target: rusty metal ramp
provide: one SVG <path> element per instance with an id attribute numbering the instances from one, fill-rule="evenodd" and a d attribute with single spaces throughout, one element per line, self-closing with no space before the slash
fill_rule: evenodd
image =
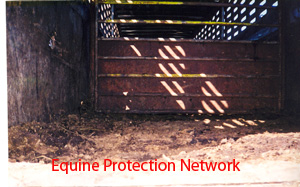
<path id="1" fill-rule="evenodd" d="M 126 39 L 102 39 L 98 41 L 98 54 L 96 68 L 97 72 L 96 87 L 96 111 L 105 112 L 156 113 L 237 113 L 261 110 L 268 111 L 277 111 L 279 106 L 279 55 L 277 43 L 266 43 L 231 41 L 202 41 L 167 39 Z"/>

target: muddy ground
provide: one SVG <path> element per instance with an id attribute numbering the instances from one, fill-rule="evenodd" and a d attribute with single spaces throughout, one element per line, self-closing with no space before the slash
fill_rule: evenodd
<path id="1" fill-rule="evenodd" d="M 57 158 L 61 161 L 77 161 L 81 159 L 85 161 L 101 161 L 108 158 L 117 161 L 144 161 L 152 159 L 166 159 L 178 160 L 188 158 L 196 160 L 229 161 L 234 158 L 242 161 L 246 161 L 258 159 L 291 161 L 300 164 L 300 118 L 296 116 L 274 115 L 241 115 L 223 116 L 201 115 L 155 115 L 109 114 L 82 113 L 78 114 L 61 115 L 57 117 L 50 123 L 32 122 L 9 127 L 9 162 L 18 162 L 50 163 L 52 159 Z"/>

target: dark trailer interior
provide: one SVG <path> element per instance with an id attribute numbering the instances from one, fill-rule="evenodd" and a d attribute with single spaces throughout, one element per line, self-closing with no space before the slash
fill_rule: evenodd
<path id="1" fill-rule="evenodd" d="M 167 114 L 172 113 L 205 114 L 278 113 L 298 113 L 300 108 L 300 88 L 297 83 L 300 74 L 298 73 L 299 37 L 297 33 L 299 29 L 299 2 L 292 0 L 277 1 L 273 0 L 239 0 L 163 1 L 99 0 L 100 1 L 48 2 L 7 2 L 8 90 L 9 125 L 33 120 L 50 121 L 55 114 L 77 112 L 83 103 L 88 103 L 90 110 L 105 113 L 150 113 Z"/>
<path id="2" fill-rule="evenodd" d="M 6 1 L 8 128 L 9 165 L 18 166 L 18 162 L 29 162 L 50 164 L 52 159 L 59 159 L 63 162 L 76 162 L 80 159 L 91 162 L 107 159 L 114 161 L 134 161 L 141 162 L 158 159 L 159 161 L 189 159 L 211 161 L 230 162 L 234 159 L 249 165 L 249 174 L 221 173 L 217 178 L 218 171 L 206 178 L 204 173 L 200 173 L 195 180 L 194 186 L 200 184 L 215 184 L 220 186 L 237 185 L 260 186 L 266 184 L 287 186 L 283 181 L 294 182 L 288 184 L 299 184 L 300 136 L 300 33 L 300 0 L 167 0 L 163 1 L 147 0 L 81 0 L 79 1 Z M 143 186 L 148 185 L 173 185 L 190 184 L 188 180 L 194 176 L 180 174 L 160 175 L 144 172 L 149 177 L 155 175 L 154 179 L 143 180 L 140 175 L 123 172 L 125 185 Z M 63 185 L 120 186 L 113 173 L 98 172 L 97 175 L 89 175 L 88 185 L 70 179 Z M 11 179 L 25 182 L 19 185 L 39 185 L 38 180 L 48 181 L 52 177 L 37 177 L 31 180 L 31 170 L 23 166 L 19 169 L 11 170 Z M 160 183 L 155 177 L 173 177 Z M 51 181 L 54 186 L 62 186 L 56 179 Z M 140 183 L 125 183 L 137 179 Z"/>

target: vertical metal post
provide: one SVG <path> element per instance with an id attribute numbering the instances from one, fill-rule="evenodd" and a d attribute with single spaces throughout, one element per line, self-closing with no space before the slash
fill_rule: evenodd
<path id="1" fill-rule="evenodd" d="M 98 104 L 98 73 L 98 41 L 99 37 L 98 33 L 99 33 L 98 12 L 98 4 L 99 4 L 98 0 L 95 0 L 95 11 L 94 15 L 95 19 L 94 18 L 95 29 L 94 29 L 96 34 L 95 35 L 95 53 L 95 72 L 94 70 L 95 74 L 95 98 L 95 109 L 97 108 Z"/>
<path id="2" fill-rule="evenodd" d="M 111 8 L 111 19 L 114 20 L 114 5 L 112 5 Z M 111 36 L 114 36 L 114 29 L 111 29 Z M 111 28 L 113 28 L 114 24 L 111 24 Z"/>
<path id="3" fill-rule="evenodd" d="M 221 12 L 221 22 L 224 22 L 225 18 L 224 20 L 225 11 L 223 6 L 222 5 Z M 221 26 L 221 40 L 224 40 L 224 36 L 225 26 Z M 224 0 L 222 0 L 221 3 L 224 3 Z"/>
<path id="4" fill-rule="evenodd" d="M 95 10 L 95 5 L 93 1 L 89 1 L 89 10 L 90 8 L 89 14 L 89 18 L 90 22 L 89 29 L 90 34 L 89 37 L 89 49 L 90 47 L 89 56 L 90 58 L 89 63 L 90 69 L 89 74 L 90 92 L 90 98 L 92 99 L 94 98 L 95 84 L 94 86 L 95 77 L 94 73 L 95 57 L 95 36 L 95 18 L 94 14 Z M 93 100 L 92 103 L 94 103 Z"/>
<path id="5" fill-rule="evenodd" d="M 96 3 L 98 3 L 94 1 L 90 1 L 90 13 L 89 17 L 90 21 L 90 35 L 89 39 L 90 55 L 90 70 L 89 74 L 90 88 L 90 98 L 93 100 L 91 101 L 94 105 L 94 109 L 97 105 L 96 104 L 97 99 L 96 98 L 96 94 L 97 90 L 96 85 L 97 79 L 96 72 L 97 66 L 96 68 L 97 54 L 96 50 L 97 46 L 97 15 L 96 17 L 97 12 Z"/>
<path id="6" fill-rule="evenodd" d="M 221 40 L 224 40 L 224 36 L 225 26 L 221 26 Z M 224 13 L 225 15 L 224 7 L 222 7 L 221 14 L 221 21 L 224 22 Z"/>
<path id="7" fill-rule="evenodd" d="M 286 21 L 285 10 L 285 4 L 287 1 L 278 0 L 278 13 L 279 29 L 279 53 L 280 61 L 279 66 L 280 82 L 280 86 L 278 102 L 278 107 L 279 111 L 282 111 L 284 109 L 284 105 L 285 87 L 285 72 L 284 74 L 285 68 L 285 43 L 284 38 L 285 40 L 284 34 L 285 30 L 284 28 L 285 26 L 284 21 Z"/>

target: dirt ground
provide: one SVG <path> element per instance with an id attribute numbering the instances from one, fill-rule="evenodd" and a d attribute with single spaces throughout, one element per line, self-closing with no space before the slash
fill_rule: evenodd
<path id="1" fill-rule="evenodd" d="M 240 115 L 222 116 L 200 115 L 151 115 L 83 113 L 79 114 L 61 115 L 49 123 L 31 122 L 9 127 L 9 164 L 23 162 L 46 164 L 50 163 L 52 159 L 60 159 L 60 161 L 76 161 L 80 159 L 91 162 L 97 161 L 102 163 L 104 159 L 110 159 L 116 161 L 125 161 L 129 160 L 138 162 L 157 159 L 178 161 L 182 159 L 229 162 L 235 159 L 241 162 L 258 164 L 268 162 L 284 162 L 293 163 L 290 165 L 300 164 L 300 118 L 296 116 L 272 115 Z M 300 165 L 295 169 L 300 171 Z"/>
<path id="2" fill-rule="evenodd" d="M 9 127 L 9 157 L 11 162 L 22 162 L 20 161 L 32 162 L 49 163 L 53 158 L 57 158 L 63 161 L 77 161 L 81 159 L 88 161 L 102 160 L 106 158 L 125 161 L 127 160 L 138 161 L 143 161 L 151 159 L 157 159 L 165 155 L 176 155 L 180 153 L 188 153 L 205 148 L 207 151 L 217 146 L 228 142 L 233 145 L 222 152 L 222 148 L 215 152 L 215 156 L 210 156 L 206 153 L 198 158 L 205 159 L 226 159 L 227 156 L 246 160 L 253 159 L 264 156 L 273 159 L 281 158 L 283 153 L 290 152 L 291 156 L 284 159 L 300 162 L 300 119 L 295 117 L 270 115 L 262 116 L 214 116 L 192 115 L 142 115 L 92 114 L 77 115 L 73 114 L 60 117 L 51 123 L 32 122 Z M 245 135 L 259 134 L 255 136 L 247 136 Z"/>

